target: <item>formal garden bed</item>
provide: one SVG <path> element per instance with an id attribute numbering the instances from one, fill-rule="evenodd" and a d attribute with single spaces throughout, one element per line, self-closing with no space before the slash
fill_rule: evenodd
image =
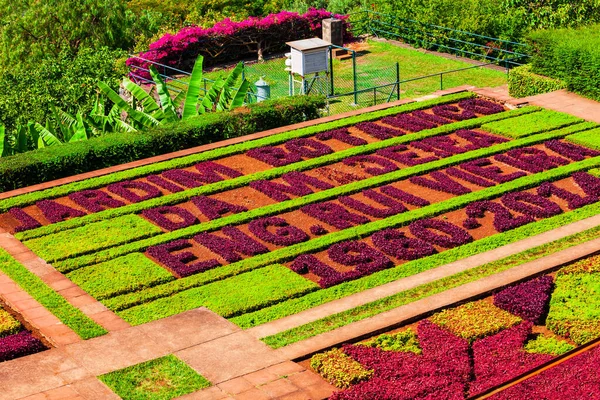
<path id="1" fill-rule="evenodd" d="M 567 115 L 531 107 L 506 112 L 503 106 L 466 93 L 415 103 L 272 136 L 219 149 L 2 200 L 0 223 L 33 251 L 131 324 L 137 325 L 204 305 L 246 329 L 473 254 L 592 215 L 596 212 L 600 181 L 593 173 L 600 163 L 591 131 L 597 126 Z"/>
<path id="2" fill-rule="evenodd" d="M 598 313 L 599 296 L 597 290 L 600 268 L 600 256 L 591 256 L 561 268 L 557 271 L 500 289 L 491 296 L 440 311 L 428 317 L 395 330 L 354 344 L 347 344 L 315 355 L 306 363 L 330 382 L 342 390 L 334 395 L 333 399 L 385 398 L 404 399 L 427 398 L 464 398 L 478 395 L 531 370 L 600 336 L 600 319 Z M 526 382 L 491 398 L 515 398 L 516 393 L 556 394 L 558 389 L 545 384 L 544 375 L 558 375 L 558 371 L 551 370 L 531 379 L 535 384 Z M 586 388 L 567 383 L 569 394 L 577 398 L 594 393 Z M 594 373 L 581 367 L 588 361 L 567 361 L 577 370 L 569 372 L 570 376 Z M 596 357 L 594 352 L 582 358 Z"/>
<path id="3" fill-rule="evenodd" d="M 19 315 L 17 314 L 6 305 L 0 302 L 0 363 L 6 361 L 36 353 L 46 350 L 49 346 L 41 340 L 42 336 L 38 333 L 33 333 L 27 327 Z"/>

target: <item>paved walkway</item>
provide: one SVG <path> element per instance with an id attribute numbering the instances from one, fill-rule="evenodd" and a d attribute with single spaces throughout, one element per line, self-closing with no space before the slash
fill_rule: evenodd
<path id="1" fill-rule="evenodd" d="M 511 97 L 508 93 L 507 85 L 496 88 L 486 88 L 473 90 L 474 92 L 486 97 L 489 97 L 515 106 L 534 105 L 557 111 L 564 112 L 581 118 L 590 121 L 600 123 L 600 102 L 589 99 L 563 89 L 558 91 L 517 99 Z"/>
<path id="2" fill-rule="evenodd" d="M 260 400 L 265 399 L 305 399 L 320 400 L 329 396 L 335 390 L 317 375 L 288 360 L 233 324 L 204 308 L 200 308 L 171 317 L 150 323 L 113 332 L 101 337 L 62 346 L 40 353 L 6 362 L 0 364 L 0 400 L 33 399 L 115 399 L 119 398 L 95 377 L 106 373 L 170 354 L 174 354 L 211 382 L 215 386 L 181 398 L 206 400 L 227 398 Z"/>

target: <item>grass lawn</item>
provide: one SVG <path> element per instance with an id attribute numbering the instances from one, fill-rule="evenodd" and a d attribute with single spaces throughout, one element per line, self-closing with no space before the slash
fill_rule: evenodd
<path id="1" fill-rule="evenodd" d="M 357 89 L 361 90 L 396 82 L 396 68 L 395 63 L 399 62 L 401 81 L 419 77 L 474 66 L 463 61 L 423 53 L 415 49 L 406 49 L 390 43 L 370 40 L 350 46 L 356 50 L 357 80 Z M 254 84 L 261 76 L 271 85 L 271 98 L 288 96 L 288 74 L 284 70 L 284 58 L 277 58 L 261 63 L 246 64 L 245 77 Z M 494 87 L 506 84 L 506 76 L 505 72 L 484 68 L 474 68 L 469 70 L 443 74 L 443 89 L 469 84 L 479 87 Z M 344 94 L 353 92 L 353 80 L 352 59 L 342 61 L 333 60 L 334 94 Z M 428 94 L 440 89 L 441 84 L 439 75 L 420 80 L 401 84 L 401 98 L 412 98 Z M 396 92 L 390 97 L 393 86 L 372 90 L 357 95 L 357 103 L 361 107 L 377 104 L 398 98 Z M 353 109 L 354 96 L 350 95 L 331 101 L 331 114 Z M 216 70 L 204 74 L 205 78 L 214 79 L 227 74 L 229 70 Z M 328 83 L 322 85 L 314 84 L 324 92 L 328 91 Z M 178 84 L 171 81 L 172 85 Z"/>

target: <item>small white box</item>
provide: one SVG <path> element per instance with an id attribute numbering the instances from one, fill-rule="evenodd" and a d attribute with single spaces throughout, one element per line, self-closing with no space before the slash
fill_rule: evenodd
<path id="1" fill-rule="evenodd" d="M 330 43 L 318 38 L 314 38 L 312 39 L 306 39 L 287 43 L 291 48 L 291 68 L 293 73 L 304 77 L 308 74 L 326 71 L 328 71 L 328 56 Z"/>

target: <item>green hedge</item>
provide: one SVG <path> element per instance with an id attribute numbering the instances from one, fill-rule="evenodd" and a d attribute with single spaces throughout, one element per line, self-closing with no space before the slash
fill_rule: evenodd
<path id="1" fill-rule="evenodd" d="M 116 165 L 214 142 L 317 118 L 320 116 L 319 111 L 325 105 L 323 97 L 299 96 L 292 98 L 262 102 L 234 112 L 205 114 L 176 124 L 156 128 L 148 132 L 141 132 L 110 134 L 84 141 L 49 147 L 1 159 L 0 167 L 0 191 L 5 191 Z"/>
<path id="2" fill-rule="evenodd" d="M 573 29 L 542 30 L 531 33 L 528 39 L 533 49 L 531 61 L 532 72 L 564 81 L 568 89 L 575 92 L 594 99 L 600 100 L 600 56 L 600 24 Z"/>
<path id="3" fill-rule="evenodd" d="M 580 122 L 584 120 L 565 113 L 549 110 L 542 110 L 540 112 L 524 115 L 508 120 L 501 120 L 488 123 L 481 126 L 481 129 L 500 135 L 512 138 L 519 138 L 528 136 L 536 133 L 543 132 L 571 125 Z"/>
<path id="4" fill-rule="evenodd" d="M 550 92 L 566 88 L 566 83 L 558 79 L 555 79 L 540 75 L 531 72 L 531 65 L 527 64 L 522 66 L 511 69 L 508 78 L 508 83 L 509 93 L 512 97 L 521 98 Z"/>

